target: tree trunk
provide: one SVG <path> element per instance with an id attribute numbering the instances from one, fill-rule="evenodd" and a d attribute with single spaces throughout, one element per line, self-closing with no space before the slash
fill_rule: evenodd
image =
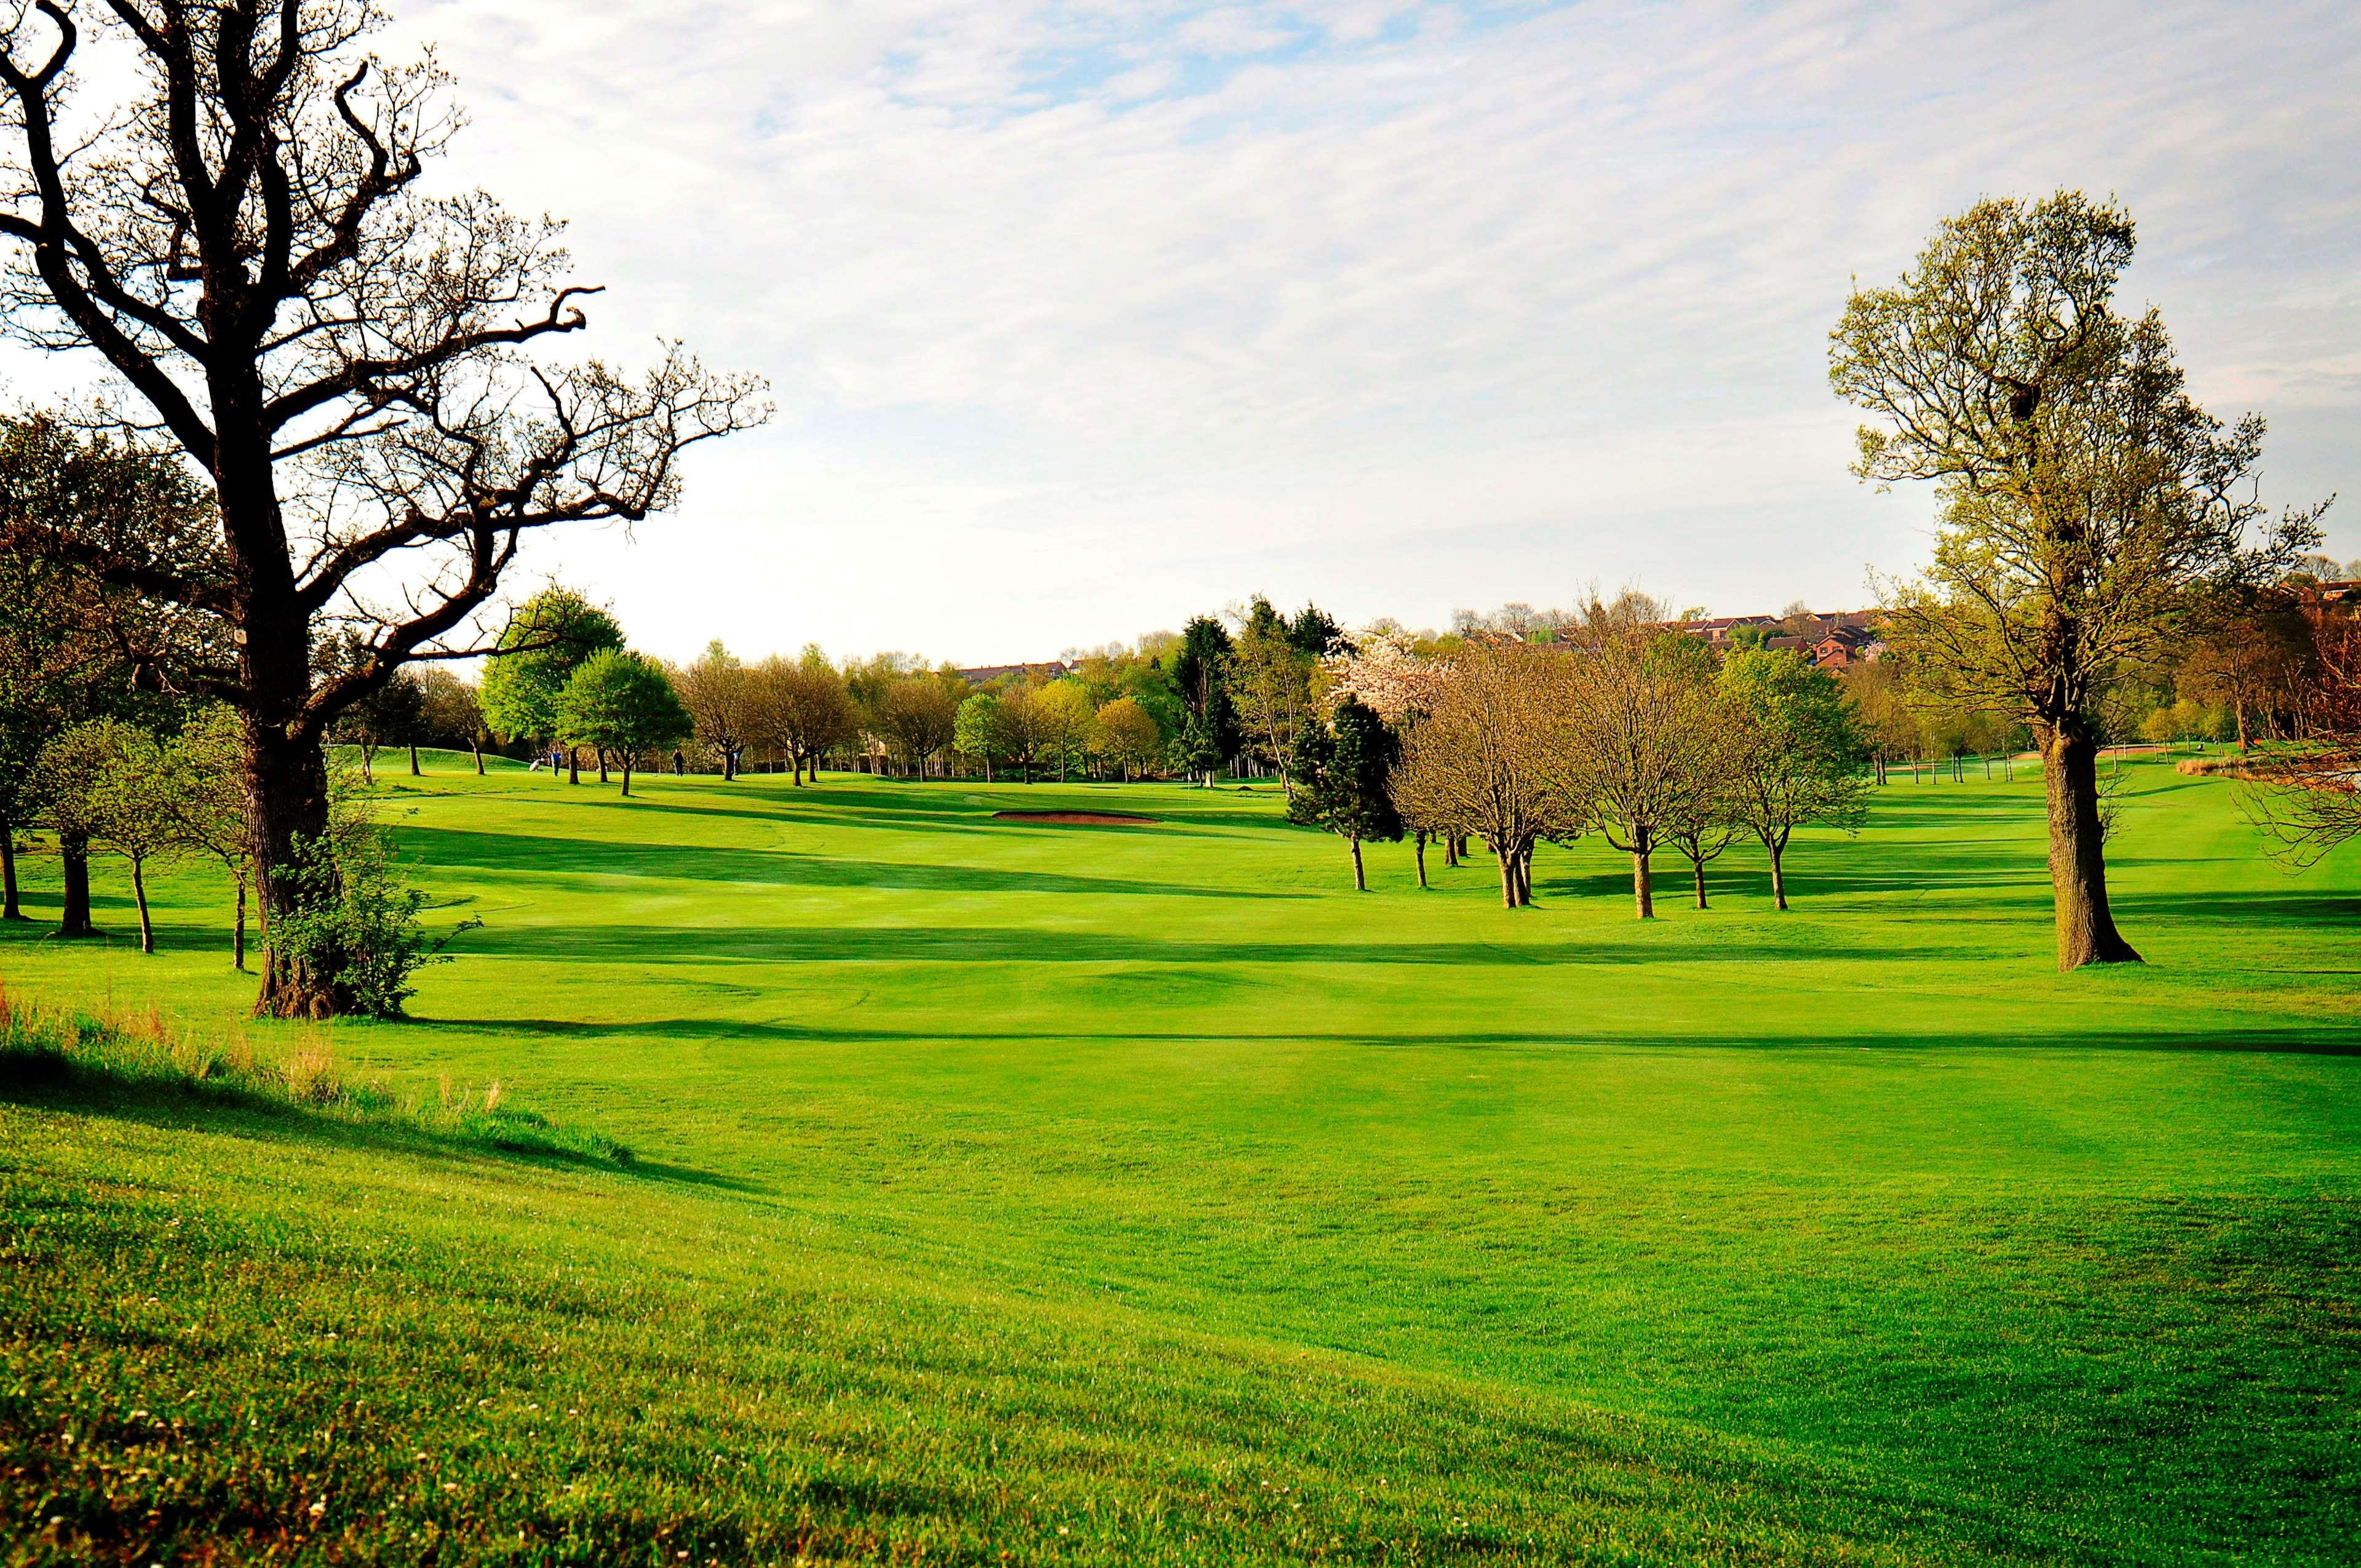
<path id="1" fill-rule="evenodd" d="M 145 888 L 143 858 L 134 857 L 131 861 L 131 874 L 139 925 L 141 953 L 151 956 L 155 950 L 152 920 Z"/>
<path id="2" fill-rule="evenodd" d="M 1784 883 L 1784 850 L 1786 836 L 1783 833 L 1778 835 L 1766 835 L 1763 839 L 1770 862 L 1772 885 L 1775 909 L 1784 912 L 1789 908 Z"/>
<path id="3" fill-rule="evenodd" d="M 1516 855 L 1513 849 L 1504 844 L 1494 846 L 1499 863 L 1504 907 L 1512 910 L 1520 907 L 1519 888 L 1516 866 Z"/>
<path id="4" fill-rule="evenodd" d="M 22 912 L 15 850 L 13 823 L 4 814 L 0 814 L 0 899 L 5 899 L 5 905 L 0 907 L 0 919 L 21 921 L 27 918 Z"/>
<path id="5" fill-rule="evenodd" d="M 1701 910 L 1708 909 L 1705 858 L 1701 855 L 1692 855 L 1692 861 L 1695 887 L 1696 907 Z"/>
<path id="6" fill-rule="evenodd" d="M 1356 837 L 1349 840 L 1351 848 L 1356 892 L 1367 892 L 1367 887 L 1361 841 Z"/>
<path id="7" fill-rule="evenodd" d="M 410 775 L 415 777 L 422 776 L 419 755 L 419 748 L 413 743 L 409 746 Z"/>
<path id="8" fill-rule="evenodd" d="M 1427 890 L 1429 886 L 1426 869 L 1426 852 L 1428 835 L 1422 830 L 1415 834 L 1415 857 L 1418 883 L 1420 890 Z"/>
<path id="9" fill-rule="evenodd" d="M 2106 890 L 2102 823 L 2096 781 L 2097 745 L 2078 721 L 2069 720 L 2042 736 L 2059 965 L 2061 971 L 2096 963 L 2139 962 L 2139 956 L 2119 934 L 2113 920 Z"/>
<path id="10" fill-rule="evenodd" d="M 567 751 L 568 784 L 578 784 L 580 781 L 578 746 L 568 746 Z"/>
<path id="11" fill-rule="evenodd" d="M 1650 835 L 1644 828 L 1635 834 L 1632 843 L 1633 883 L 1637 917 L 1641 919 L 1653 918 L 1651 859 L 1652 847 Z"/>
<path id="12" fill-rule="evenodd" d="M 58 936 L 69 938 L 90 938 L 98 934 L 92 921 L 88 863 L 88 846 L 86 835 L 62 833 L 60 837 L 62 886 L 62 904 Z"/>
<path id="13" fill-rule="evenodd" d="M 632 764 L 631 755 L 627 752 L 620 757 L 621 787 L 620 792 L 622 797 L 630 798 Z"/>
<path id="14" fill-rule="evenodd" d="M 476 774 L 480 778 L 486 774 L 480 739 L 471 739 L 470 747 L 473 756 Z"/>
<path id="15" fill-rule="evenodd" d="M 2242 695 L 2234 698 L 2237 744 L 2241 755 L 2248 754 L 2251 747 L 2251 736 L 2246 704 Z"/>
<path id="16" fill-rule="evenodd" d="M 602 784 L 611 782 L 609 776 L 609 760 L 608 748 L 601 744 L 596 750 L 598 781 Z"/>
<path id="17" fill-rule="evenodd" d="M 1518 902 L 1519 907 L 1530 907 L 1532 902 L 1531 871 L 1534 845 L 1531 840 L 1526 840 L 1517 847 L 1515 861 Z"/>
<path id="18" fill-rule="evenodd" d="M 365 744 L 359 748 L 365 785 L 373 786 L 373 758 L 375 748 Z"/>
<path id="19" fill-rule="evenodd" d="M 236 874 L 236 907 L 234 929 L 234 968 L 242 973 L 246 970 L 247 904 L 248 892 L 246 875 L 241 872 Z"/>
<path id="20" fill-rule="evenodd" d="M 290 739 L 280 726 L 247 721 L 247 787 L 249 836 L 256 856 L 261 921 L 266 934 L 308 902 L 340 895 L 333 875 L 303 877 L 299 845 L 315 861 L 327 853 L 328 819 L 325 755 L 317 738 Z M 323 1018 L 351 1011 L 351 989 L 336 978 L 344 966 L 342 953 L 324 948 L 306 959 L 269 947 L 255 1011 L 266 1016 Z"/>
<path id="21" fill-rule="evenodd" d="M 1455 869 L 1459 863 L 1456 850 L 1457 847 L 1455 835 L 1446 833 L 1441 836 L 1444 853 L 1444 865 L 1446 869 Z"/>

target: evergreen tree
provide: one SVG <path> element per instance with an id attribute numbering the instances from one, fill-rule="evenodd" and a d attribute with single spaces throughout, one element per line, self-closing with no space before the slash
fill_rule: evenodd
<path id="1" fill-rule="evenodd" d="M 1234 650 L 1232 639 L 1217 620 L 1202 615 L 1189 621 L 1168 660 L 1169 674 L 1186 713 L 1174 751 L 1182 770 L 1211 784 L 1213 773 L 1237 751 L 1238 725 L 1227 682 L 1228 660 Z"/>
<path id="2" fill-rule="evenodd" d="M 1321 828 L 1346 839 L 1351 848 L 1356 891 L 1367 891 L 1361 844 L 1364 840 L 1394 841 L 1403 837 L 1404 825 L 1387 787 L 1400 751 L 1400 740 L 1373 709 L 1348 696 L 1330 723 L 1307 722 L 1298 738 L 1290 770 L 1296 786 L 1287 809 L 1290 822 Z"/>

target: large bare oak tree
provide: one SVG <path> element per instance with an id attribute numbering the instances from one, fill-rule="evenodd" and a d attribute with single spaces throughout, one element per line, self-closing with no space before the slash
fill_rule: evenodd
<path id="1" fill-rule="evenodd" d="M 214 489 L 222 538 L 218 570 L 193 576 L 67 528 L 39 543 L 111 583 L 219 619 L 236 654 L 191 683 L 235 706 L 247 729 L 247 798 L 269 916 L 310 895 L 291 872 L 299 842 L 328 828 L 322 736 L 330 722 L 412 660 L 468 656 L 487 647 L 482 617 L 527 532 L 564 522 L 644 517 L 675 500 L 683 448 L 763 418 L 757 382 L 709 376 L 675 346 L 643 378 L 598 364 L 551 365 L 533 347 L 587 324 L 555 223 L 513 217 L 483 193 L 433 194 L 423 174 L 459 123 L 433 60 L 390 68 L 366 51 L 381 15 L 366 0 L 38 0 L 9 22 L 0 65 L 7 123 L 0 134 L 0 234 L 11 246 L 7 329 L 40 347 L 100 356 L 119 382 L 115 416 L 149 439 L 177 446 Z M 333 970 L 273 955 L 261 987 L 261 1011 L 318 1016 L 346 1005 Z M 330 673 L 316 669 L 313 650 L 331 636 L 355 651 Z M 85 83 L 125 82 L 103 102 Z"/>
<path id="2" fill-rule="evenodd" d="M 1944 223 L 1894 287 L 1856 291 L 1830 336 L 1830 377 L 1835 391 L 1875 418 L 1861 429 L 1856 473 L 1870 481 L 1934 480 L 1943 507 L 1931 567 L 1890 598 L 1888 637 L 1959 706 L 2021 718 L 2033 726 L 2043 753 L 2059 967 L 2138 959 L 2117 930 L 2108 904 L 2096 766 L 2101 698 L 2124 663 L 2152 655 L 2195 603 L 2197 588 L 2267 580 L 2317 538 L 2318 507 L 2268 523 L 2254 490 L 2264 423 L 2253 414 L 2226 429 L 2192 400 L 2158 314 L 2121 315 L 2113 294 L 2134 249 L 2134 224 L 2122 207 L 2062 192 L 2037 203 L 1991 199 Z"/>

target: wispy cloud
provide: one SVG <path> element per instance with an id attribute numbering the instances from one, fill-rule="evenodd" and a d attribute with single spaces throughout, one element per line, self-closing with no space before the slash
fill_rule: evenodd
<path id="1" fill-rule="evenodd" d="M 438 41 L 476 115 L 457 173 L 522 208 L 571 215 L 582 270 L 610 286 L 597 317 L 601 351 L 626 353 L 664 334 L 778 383 L 782 422 L 697 465 L 685 515 L 541 557 L 613 598 L 643 641 L 677 652 L 718 630 L 753 652 L 806 639 L 996 660 L 1137 631 L 1260 588 L 1354 615 L 1439 619 L 1455 603 L 1558 598 L 1593 576 L 1728 607 L 1861 598 L 1864 565 L 1906 566 L 1922 550 L 1923 499 L 1866 494 L 1843 474 L 1850 420 L 1825 390 L 1825 336 L 1852 276 L 1891 277 L 1941 215 L 1983 194 L 2076 186 L 2121 193 L 2143 226 L 2135 291 L 2164 307 L 2206 398 L 2277 416 L 2272 479 L 2290 500 L 2351 484 L 2361 380 L 2361 9 L 2335 3 L 1917 5 L 1226 5 L 918 0 L 785 5 L 770 0 L 412 0 L 400 32 Z"/>

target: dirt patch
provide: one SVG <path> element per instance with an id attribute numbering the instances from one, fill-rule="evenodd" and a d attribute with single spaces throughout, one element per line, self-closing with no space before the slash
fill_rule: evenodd
<path id="1" fill-rule="evenodd" d="M 1120 827 L 1139 827 L 1159 825 L 1161 819 L 1143 815 L 1122 813 L 1046 810 L 1003 810 L 993 813 L 995 819 L 1066 825 Z"/>

